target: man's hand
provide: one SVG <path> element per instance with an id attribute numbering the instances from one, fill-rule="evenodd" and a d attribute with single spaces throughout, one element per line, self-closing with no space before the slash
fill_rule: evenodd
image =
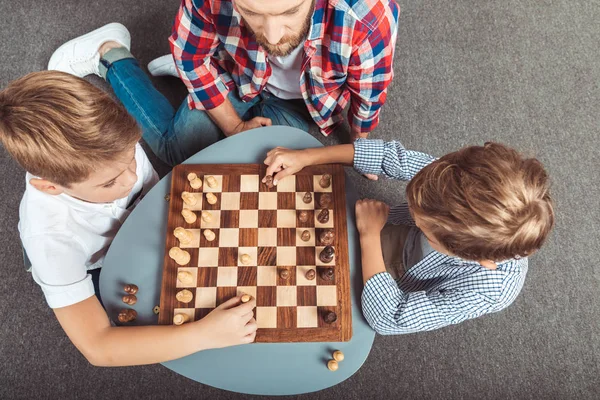
<path id="1" fill-rule="evenodd" d="M 309 164 L 307 153 L 310 150 L 292 150 L 280 147 L 278 147 L 266 153 L 268 154 L 264 162 L 268 167 L 266 172 L 266 176 L 273 176 L 273 184 L 275 184 L 282 179 L 287 176 L 295 174 Z M 265 178 L 262 179 L 263 183 L 265 182 Z"/>
<path id="2" fill-rule="evenodd" d="M 255 298 L 244 304 L 241 304 L 241 296 L 237 296 L 220 305 L 199 321 L 195 322 L 200 330 L 199 335 L 204 342 L 203 348 L 219 348 L 236 345 L 250 343 L 254 341 L 256 335 L 257 325 L 253 315 L 253 310 L 256 305 Z"/>
<path id="3" fill-rule="evenodd" d="M 260 127 L 265 126 L 271 126 L 272 124 L 271 119 L 263 117 L 255 117 L 247 121 L 241 121 L 232 131 L 223 133 L 227 136 L 231 136 L 241 132 Z"/>
<path id="4" fill-rule="evenodd" d="M 365 236 L 378 235 L 386 224 L 389 212 L 389 206 L 382 202 L 370 199 L 366 199 L 357 201 L 355 208 L 356 214 L 357 228 L 361 237 Z"/>

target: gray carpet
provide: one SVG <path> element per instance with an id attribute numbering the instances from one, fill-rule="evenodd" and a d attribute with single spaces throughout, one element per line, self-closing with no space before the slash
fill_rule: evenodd
<path id="1" fill-rule="evenodd" d="M 521 295 L 508 310 L 433 332 L 391 337 L 377 336 L 371 354 L 362 368 L 346 382 L 324 391 L 298 397 L 321 399 L 337 398 L 354 399 L 596 399 L 600 390 L 600 243 L 596 227 L 600 217 L 599 166 L 600 2 L 586 0 L 512 0 L 497 2 L 467 0 L 456 2 L 441 1 L 403 2 L 395 63 L 396 76 L 374 137 L 401 140 L 407 147 L 440 155 L 467 145 L 493 140 L 503 142 L 542 159 L 552 176 L 558 223 L 545 248 L 531 259 L 530 271 Z M 24 173 L 0 150 L 2 181 L 0 189 L 0 398 L 129 398 L 204 398 L 209 399 L 249 398 L 192 382 L 159 365 L 127 368 L 96 368 L 89 365 L 65 336 L 30 276 L 23 271 L 17 234 L 18 206 L 24 186 Z M 133 52 L 144 64 L 168 51 L 167 37 L 179 2 L 151 0 L 145 2 L 52 0 L 32 2 L 0 0 L 0 87 L 28 72 L 44 69 L 53 50 L 66 40 L 112 21 L 124 22 L 133 35 Z M 351 176 L 361 195 L 393 202 L 402 200 L 404 185 L 394 182 L 368 182 L 355 174 Z M 185 94 L 182 83 L 170 78 L 154 80 L 159 88 L 177 105 Z M 329 145 L 339 140 L 335 137 L 323 141 Z M 165 166 L 156 166 L 164 174 Z"/>

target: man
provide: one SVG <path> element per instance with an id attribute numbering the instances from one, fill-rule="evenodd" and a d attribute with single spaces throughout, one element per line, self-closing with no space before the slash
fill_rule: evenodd
<path id="1" fill-rule="evenodd" d="M 177 15 L 170 39 L 172 54 L 153 61 L 147 66 L 152 75 L 179 75 L 189 89 L 188 106 L 192 109 L 203 110 L 208 117 L 198 129 L 201 135 L 215 136 L 214 129 L 227 136 L 262 125 L 290 125 L 307 131 L 309 114 L 325 136 L 329 135 L 342 120 L 342 110 L 350 102 L 348 116 L 351 129 L 351 140 L 367 136 L 377 126 L 380 108 L 385 103 L 387 88 L 393 77 L 392 63 L 397 31 L 398 5 L 391 0 L 188 0 L 184 0 Z"/>

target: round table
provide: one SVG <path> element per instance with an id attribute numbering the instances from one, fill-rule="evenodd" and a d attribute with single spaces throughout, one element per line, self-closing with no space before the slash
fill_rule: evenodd
<path id="1" fill-rule="evenodd" d="M 258 343 L 204 351 L 162 364 L 168 368 L 184 376 L 204 384 L 231 391 L 250 394 L 271 395 L 291 395 L 321 390 L 337 384 L 350 377 L 361 367 L 369 353 L 374 339 L 374 331 L 369 327 L 361 313 L 360 300 L 362 281 L 360 266 L 360 256 L 354 217 L 354 205 L 357 200 L 357 193 L 348 179 L 346 183 L 348 209 L 347 213 L 349 253 L 351 275 L 353 336 L 349 342 L 333 343 Z M 110 317 L 115 320 L 118 312 L 125 305 L 121 302 L 123 283 L 136 283 L 139 287 L 138 302 L 132 307 L 139 313 L 135 323 L 142 325 L 157 324 L 157 318 L 152 309 L 159 303 L 168 209 L 168 204 L 163 197 L 170 192 L 171 176 L 169 172 L 146 196 L 137 206 L 118 232 L 106 256 L 100 278 L 100 289 L 103 302 Z M 260 128 L 238 134 L 214 144 L 188 159 L 185 163 L 262 163 L 268 151 L 277 146 L 298 149 L 323 146 L 320 142 L 306 132 L 294 128 L 278 126 Z M 345 360 L 340 362 L 337 372 L 330 372 L 325 365 L 336 348 L 345 352 Z"/>

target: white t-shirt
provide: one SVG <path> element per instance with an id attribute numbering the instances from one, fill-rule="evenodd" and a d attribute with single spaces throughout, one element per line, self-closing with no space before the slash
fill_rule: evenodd
<path id="1" fill-rule="evenodd" d="M 158 181 L 158 177 L 141 146 L 137 143 L 135 152 L 137 180 L 130 194 L 126 197 L 110 203 L 90 203 L 72 197 L 66 194 L 50 195 L 36 189 L 29 182 L 33 175 L 26 173 L 26 189 L 20 205 L 19 231 L 23 245 L 32 264 L 32 277 L 42 288 L 48 304 L 52 308 L 60 308 L 78 303 L 94 295 L 94 289 L 91 277 L 86 271 L 101 267 L 108 248 L 121 225 L 138 202 Z"/>
<path id="2" fill-rule="evenodd" d="M 301 66 L 303 58 L 303 44 L 293 50 L 291 54 L 285 57 L 269 57 L 272 73 L 267 82 L 266 89 L 271 93 L 277 97 L 286 100 L 302 98 L 300 83 Z"/>

